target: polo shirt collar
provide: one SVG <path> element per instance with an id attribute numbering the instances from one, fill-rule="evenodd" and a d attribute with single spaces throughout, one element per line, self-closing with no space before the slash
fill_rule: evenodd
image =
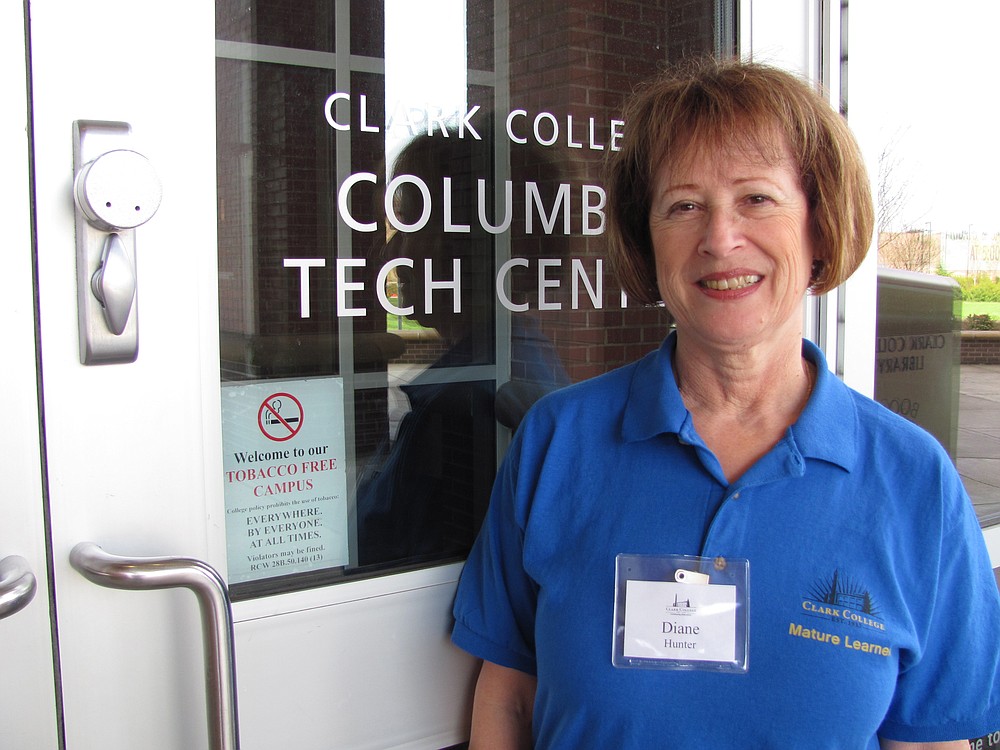
<path id="1" fill-rule="evenodd" d="M 789 431 L 791 440 L 803 457 L 823 460 L 840 466 L 850 472 L 857 462 L 857 412 L 850 391 L 829 369 L 823 353 L 811 342 L 803 339 L 803 356 L 816 365 L 817 379 L 807 406 Z M 675 434 L 682 443 L 700 442 L 679 392 L 672 367 L 673 354 L 676 347 L 676 334 L 671 332 L 658 350 L 639 361 L 634 370 L 623 418 L 622 437 L 627 442 L 646 440 L 661 434 Z"/>

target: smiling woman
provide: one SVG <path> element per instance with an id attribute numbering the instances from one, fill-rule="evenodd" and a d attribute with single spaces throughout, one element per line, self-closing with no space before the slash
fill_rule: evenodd
<path id="1" fill-rule="evenodd" d="M 720 149 L 773 167 L 790 158 L 801 176 L 800 186 L 810 212 L 810 232 L 819 263 L 814 270 L 811 289 L 817 294 L 827 293 L 848 278 L 863 260 L 870 242 L 874 219 L 868 176 L 858 148 L 843 119 L 828 107 L 818 109 L 809 105 L 815 93 L 792 76 L 775 81 L 751 73 L 737 82 L 742 72 L 721 70 L 717 76 L 698 87 L 683 90 L 677 81 L 666 77 L 648 84 L 624 113 L 630 125 L 620 158 L 610 160 L 606 187 L 610 216 L 621 236 L 611 233 L 612 255 L 622 282 L 632 298 L 650 304 L 660 300 L 653 270 L 653 253 L 647 228 L 658 172 L 670 164 L 674 170 L 691 161 L 704 162 L 704 156 Z M 740 88 L 733 101 L 722 104 L 712 97 L 738 82 Z M 671 102 L 669 106 L 657 101 L 659 96 Z"/>
<path id="2" fill-rule="evenodd" d="M 802 339 L 802 303 L 808 289 L 820 295 L 848 278 L 864 257 L 874 224 L 871 196 L 859 150 L 841 118 L 808 85 L 786 72 L 751 63 L 708 61 L 669 72 L 639 92 L 626 110 L 623 146 L 608 164 L 608 216 L 612 255 L 626 291 L 649 305 L 662 303 L 676 326 L 659 350 L 626 367 L 546 396 L 527 414 L 500 469 L 484 527 L 469 557 L 456 598 L 453 641 L 484 660 L 473 716 L 473 746 L 538 748 L 647 747 L 669 735 L 672 746 L 765 747 L 960 747 L 962 739 L 989 731 L 1000 706 L 1000 602 L 981 535 L 954 468 L 934 439 L 834 378 L 820 350 Z M 607 635 L 628 640 L 649 625 L 637 612 L 651 584 L 675 602 L 732 593 L 737 613 L 718 634 L 732 660 L 699 641 L 699 607 L 682 626 L 657 622 L 658 633 L 683 632 L 687 637 L 635 664 L 629 651 L 607 660 Z M 702 586 L 662 581 L 652 569 L 669 570 L 679 558 L 706 579 Z M 749 604 L 741 604 L 737 571 L 751 567 Z M 646 575 L 622 573 L 622 558 L 649 565 Z M 663 702 L 669 694 L 712 695 L 712 701 Z M 719 704 L 740 722 L 719 721 Z"/>
<path id="3" fill-rule="evenodd" d="M 801 357 L 802 300 L 808 289 L 819 295 L 839 285 L 856 270 L 867 250 L 874 218 L 867 176 L 857 145 L 841 118 L 827 106 L 816 106 L 816 94 L 800 80 L 766 67 L 708 64 L 700 68 L 693 63 L 686 74 L 664 77 L 641 89 L 625 111 L 630 126 L 622 143 L 621 159 L 610 160 L 607 185 L 611 256 L 626 291 L 645 303 L 663 303 L 677 326 L 676 376 L 695 423 L 730 479 L 735 479 L 772 448 L 803 409 L 815 383 L 815 369 Z"/>
<path id="4" fill-rule="evenodd" d="M 656 176 L 649 223 L 657 272 L 657 287 L 687 346 L 715 341 L 745 348 L 752 339 L 786 337 L 796 354 L 802 334 L 801 301 L 810 282 L 815 255 L 809 236 L 807 199 L 799 184 L 797 167 L 787 153 L 774 164 L 741 152 L 698 149 L 694 155 L 683 155 L 675 164 L 664 163 Z M 697 333 L 689 341 L 686 331 Z"/>

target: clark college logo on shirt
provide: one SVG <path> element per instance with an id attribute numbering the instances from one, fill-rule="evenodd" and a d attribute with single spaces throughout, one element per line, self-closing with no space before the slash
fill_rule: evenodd
<path id="1" fill-rule="evenodd" d="M 839 570 L 834 570 L 830 578 L 818 580 L 802 598 L 800 616 L 794 618 L 789 624 L 788 634 L 836 647 L 883 657 L 891 656 L 891 648 L 885 644 L 886 624 L 880 616 L 878 607 L 869 591 L 862 585 L 842 575 Z"/>

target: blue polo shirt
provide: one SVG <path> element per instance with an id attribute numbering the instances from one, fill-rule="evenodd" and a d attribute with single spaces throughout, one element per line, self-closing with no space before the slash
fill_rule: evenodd
<path id="1" fill-rule="evenodd" d="M 670 336 L 659 350 L 632 365 L 552 394 L 538 403 L 524 420 L 498 474 L 487 518 L 463 573 L 456 600 L 453 642 L 480 658 L 538 676 L 533 731 L 537 748 L 878 748 L 877 735 L 910 742 L 977 737 L 1000 728 L 1000 599 L 972 506 L 947 455 L 927 433 L 843 385 L 828 369 L 820 350 L 804 341 L 803 353 L 817 365 L 818 378 L 807 407 L 782 440 L 736 481 L 728 484 L 717 459 L 698 436 L 676 386 L 671 365 L 675 341 Z M 745 674 L 622 669 L 612 666 L 615 558 L 620 553 L 745 558 L 749 560 L 749 671 Z"/>

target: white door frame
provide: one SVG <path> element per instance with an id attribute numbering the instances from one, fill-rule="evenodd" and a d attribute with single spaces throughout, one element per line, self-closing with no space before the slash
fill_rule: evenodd
<path id="1" fill-rule="evenodd" d="M 0 727 L 0 747 L 57 747 L 58 728 L 46 557 L 46 532 L 43 511 L 39 434 L 30 204 L 28 122 L 23 4 L 19 3 L 0 4 L 0 101 L 7 103 L 5 115 L 0 121 L 0 143 L 4 144 L 5 178 L 0 189 L 5 216 L 4 260 L 6 284 L 0 299 L 0 350 L 4 351 L 5 366 L 0 369 L 0 389 L 6 394 L 0 448 L 4 469 L 4 488 L 0 495 L 0 559 L 15 555 L 23 559 L 36 580 L 36 592 L 27 606 L 0 621 L 0 706 L 4 706 Z"/>

